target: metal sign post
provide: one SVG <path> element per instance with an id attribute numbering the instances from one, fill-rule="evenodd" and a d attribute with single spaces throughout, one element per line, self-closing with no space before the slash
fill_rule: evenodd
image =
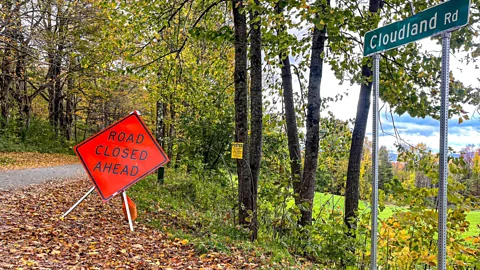
<path id="1" fill-rule="evenodd" d="M 438 269 L 442 270 L 446 269 L 446 252 L 447 224 L 447 213 L 448 209 L 447 198 L 448 174 L 448 130 L 449 84 L 450 80 L 449 75 L 449 55 L 451 32 L 444 32 L 442 35 L 442 59 L 441 82 L 441 99 L 440 132 L 440 147 L 439 149 L 440 153 L 439 168 L 439 182 L 438 199 L 439 203 L 438 220 Z"/>
<path id="2" fill-rule="evenodd" d="M 378 28 L 366 33 L 364 37 L 364 57 L 373 55 L 374 64 L 373 83 L 373 129 L 372 172 L 373 176 L 372 185 L 372 217 L 370 269 L 376 269 L 377 243 L 378 191 L 378 118 L 379 74 L 379 53 L 431 36 L 442 34 L 442 63 L 441 86 L 440 138 L 439 183 L 438 198 L 439 202 L 438 219 L 438 270 L 446 270 L 446 250 L 448 201 L 447 200 L 448 172 L 448 112 L 449 104 L 448 100 L 449 88 L 449 55 L 451 32 L 468 24 L 470 11 L 470 0 L 451 0 L 432 7 L 403 20 Z"/>
<path id="3" fill-rule="evenodd" d="M 128 219 L 130 229 L 132 232 L 134 231 L 133 226 L 132 220 L 129 207 L 127 198 L 126 193 L 126 191 L 122 192 L 123 199 L 125 206 Z"/>
<path id="4" fill-rule="evenodd" d="M 379 106 L 378 102 L 379 96 L 379 75 L 380 71 L 379 67 L 380 61 L 380 54 L 374 54 L 373 57 L 373 93 L 373 117 L 372 134 L 373 138 L 372 145 L 372 203 L 372 215 L 371 244 L 370 269 L 374 270 L 376 269 L 377 253 L 377 233 L 378 227 L 377 223 L 378 217 L 378 126 Z"/>
<path id="5" fill-rule="evenodd" d="M 94 191 L 95 187 L 93 187 L 80 199 L 66 212 L 60 217 L 63 218 L 65 217 L 72 211 L 84 200 Z"/>

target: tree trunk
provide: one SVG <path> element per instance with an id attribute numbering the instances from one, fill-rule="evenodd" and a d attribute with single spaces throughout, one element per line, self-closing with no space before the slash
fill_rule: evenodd
<path id="1" fill-rule="evenodd" d="M 312 211 L 315 186 L 315 179 L 317 166 L 319 143 L 320 96 L 320 86 L 323 68 L 323 60 L 322 55 L 324 48 L 326 37 L 326 28 L 321 29 L 315 28 L 312 39 L 312 48 L 309 79 L 307 113 L 307 132 L 305 150 L 305 161 L 303 173 L 301 175 L 301 158 L 297 127 L 293 94 L 291 66 L 288 56 L 281 54 L 280 59 L 282 64 L 281 68 L 287 130 L 288 144 L 291 167 L 292 180 L 295 196 L 295 202 L 299 207 L 301 211 L 300 225 L 304 226 L 312 223 Z M 282 13 L 282 9 L 277 6 L 277 13 Z M 280 33 L 285 30 L 280 26 Z M 327 5 L 331 5 L 328 0 Z"/>
<path id="2" fill-rule="evenodd" d="M 372 83 L 371 83 L 361 85 L 354 128 L 352 134 L 352 139 L 347 173 L 347 177 L 345 193 L 345 206 L 344 223 L 351 229 L 356 229 L 356 211 L 358 210 L 359 192 L 359 178 L 362 154 L 363 146 L 371 100 L 370 99 L 372 87 Z M 369 11 L 372 13 L 376 13 L 380 8 L 381 0 L 370 0 Z M 367 78 L 372 75 L 372 71 L 368 64 L 362 65 L 362 77 Z"/>
<path id="3" fill-rule="evenodd" d="M 251 236 L 251 240 L 256 240 L 258 231 L 257 212 L 257 203 L 258 181 L 260 170 L 262 147 L 262 119 L 263 115 L 262 108 L 262 71 L 261 48 L 261 23 L 258 11 L 250 11 L 250 26 L 251 31 L 250 36 L 250 56 L 251 72 L 250 70 L 251 80 L 250 92 L 251 98 L 251 130 L 250 153 L 250 166 L 252 175 L 251 188 L 252 197 L 253 202 L 252 206 L 253 210 L 253 214 L 250 225 Z M 259 4 L 258 0 L 254 3 Z"/>
<path id="4" fill-rule="evenodd" d="M 162 147 L 164 146 L 163 141 L 164 135 L 165 137 L 164 130 L 164 107 L 163 103 L 159 100 L 157 100 L 156 105 L 156 127 L 155 132 L 157 141 Z"/>
<path id="5" fill-rule="evenodd" d="M 3 6 L 2 4 L 2 13 L 6 15 L 4 24 L 6 25 L 2 34 L 7 42 L 7 44 L 3 52 L 3 56 L 1 64 L 0 89 L 0 128 L 4 128 L 8 122 L 9 114 L 10 114 L 9 97 L 12 85 L 14 73 L 14 64 L 13 66 L 14 56 L 12 51 L 10 48 L 11 43 L 13 43 L 13 35 L 12 24 L 13 18 L 12 5 L 13 7 L 12 1 L 7 0 Z"/>
<path id="6" fill-rule="evenodd" d="M 170 120 L 168 141 L 167 145 L 168 149 L 167 150 L 167 154 L 169 157 L 173 157 L 173 149 L 175 137 L 176 136 L 175 125 L 176 114 L 174 105 L 173 104 L 173 99 L 172 97 L 172 102 L 170 105 Z M 167 167 L 171 167 L 173 165 L 172 159 L 167 165 Z"/>
<path id="7" fill-rule="evenodd" d="M 73 85 L 73 79 L 69 77 L 68 82 L 68 87 L 66 95 L 65 106 L 65 126 L 63 127 L 64 133 L 64 135 L 67 140 L 71 140 L 72 138 L 73 116 L 75 112 L 74 111 L 74 102 Z"/>
<path id="8" fill-rule="evenodd" d="M 326 27 L 320 30 L 316 27 L 313 34 L 308 91 L 306 130 L 305 159 L 303 172 L 299 190 L 300 202 L 303 206 L 301 209 L 302 214 L 300 224 L 304 226 L 312 223 L 312 210 L 315 187 L 316 173 L 318 160 L 319 140 L 320 105 L 320 87 L 323 69 L 323 55 L 326 36 Z M 330 5 L 329 0 L 326 5 Z"/>
<path id="9" fill-rule="evenodd" d="M 63 83 L 60 77 L 61 69 L 61 58 L 58 63 L 58 73 L 55 79 L 54 88 L 54 111 L 55 129 L 57 132 L 57 134 L 61 134 L 61 129 L 63 125 L 64 127 L 63 106 Z M 60 54 L 59 57 L 61 57 Z"/>
<path id="10" fill-rule="evenodd" d="M 235 141 L 243 144 L 243 159 L 237 159 L 238 188 L 239 210 L 239 223 L 245 226 L 250 225 L 250 214 L 254 211 L 252 187 L 252 179 L 250 170 L 248 136 L 248 99 L 247 76 L 247 29 L 246 16 L 243 10 L 243 0 L 232 0 L 234 24 L 234 35 L 235 59 L 234 76 L 235 98 Z"/>
<path id="11" fill-rule="evenodd" d="M 291 170 L 292 184 L 294 191 L 299 190 L 301 178 L 301 156 L 295 108 L 293 93 L 291 66 L 289 58 L 289 55 L 286 55 L 282 52 L 279 57 L 281 62 L 281 73 L 283 93 L 284 105 L 285 109 L 286 127 Z M 276 11 L 278 14 L 282 14 L 283 10 L 277 4 Z M 279 34 L 281 34 L 285 31 L 284 26 L 280 26 Z M 297 205 L 300 204 L 299 196 L 295 196 L 295 201 Z"/>
<path id="12" fill-rule="evenodd" d="M 18 104 L 19 112 L 18 127 L 28 129 L 30 122 L 31 105 L 31 100 L 29 96 L 26 81 L 26 71 L 25 73 L 26 55 L 23 53 L 19 53 L 17 61 L 16 70 L 16 85 L 14 93 L 13 93 Z"/>
<path id="13" fill-rule="evenodd" d="M 48 87 L 49 107 L 49 121 L 54 130 L 58 132 L 59 123 L 60 119 L 59 115 L 60 111 L 60 103 L 62 99 L 61 92 L 62 87 L 60 77 L 62 60 L 61 59 L 61 53 L 62 48 L 60 45 L 55 52 L 51 53 L 49 57 L 50 61 L 50 65 L 47 77 L 48 83 Z"/>
<path id="14" fill-rule="evenodd" d="M 350 153 L 347 173 L 347 177 L 345 193 L 345 212 L 344 221 L 349 228 L 356 228 L 356 211 L 358 210 L 359 192 L 359 186 L 360 168 L 363 148 L 363 144 L 365 136 L 368 117 L 371 100 L 370 98 L 371 94 L 372 83 L 362 84 L 360 92 L 354 128 L 352 134 L 352 140 L 350 148 Z M 367 77 L 371 76 L 372 72 L 368 66 L 364 65 L 362 68 L 362 76 Z"/>
<path id="15" fill-rule="evenodd" d="M 155 131 L 156 137 L 157 142 L 163 147 L 164 143 L 163 139 L 165 135 L 164 116 L 164 105 L 161 100 L 157 100 L 156 105 L 156 127 Z M 162 165 L 157 171 L 157 180 L 160 184 L 164 184 L 164 168 Z"/>
<path id="16" fill-rule="evenodd" d="M 10 110 L 9 101 L 9 97 L 11 89 L 13 78 L 13 58 L 12 53 L 10 49 L 6 48 L 3 56 L 1 69 L 2 69 L 0 84 L 0 103 L 1 117 L 0 121 L 1 123 L 1 127 L 5 127 L 8 122 L 9 114 Z"/>

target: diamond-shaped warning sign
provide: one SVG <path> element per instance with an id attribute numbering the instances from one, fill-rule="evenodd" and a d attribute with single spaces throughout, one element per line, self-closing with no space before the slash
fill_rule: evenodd
<path id="1" fill-rule="evenodd" d="M 128 116 L 95 135 L 86 140 L 75 147 L 75 151 L 98 191 L 103 200 L 107 201 L 112 198 L 169 161 L 163 150 L 154 138 L 136 111 Z"/>

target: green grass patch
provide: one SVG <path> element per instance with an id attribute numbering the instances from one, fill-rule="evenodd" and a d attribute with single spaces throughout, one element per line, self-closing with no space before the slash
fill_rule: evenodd
<path id="1" fill-rule="evenodd" d="M 465 232 L 464 235 L 467 236 L 475 236 L 480 235 L 480 211 L 472 211 L 468 213 L 466 218 L 470 223 L 469 227 L 469 231 Z"/>
<path id="2" fill-rule="evenodd" d="M 342 196 L 325 193 L 316 192 L 314 199 L 314 216 L 323 213 L 327 212 L 334 209 L 338 210 L 343 211 L 344 207 L 344 196 Z M 466 219 L 470 222 L 469 231 L 465 232 L 464 235 L 465 237 L 469 236 L 480 235 L 480 211 L 470 211 L 467 215 Z M 404 211 L 408 211 L 408 209 L 404 207 L 400 207 L 393 205 L 386 205 L 384 209 L 379 212 L 380 219 L 385 219 L 393 215 L 393 213 L 400 210 Z M 370 212 L 369 204 L 364 201 L 359 201 L 359 212 Z"/>

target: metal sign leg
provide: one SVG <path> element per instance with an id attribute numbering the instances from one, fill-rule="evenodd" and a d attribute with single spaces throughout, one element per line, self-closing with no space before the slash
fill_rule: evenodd
<path id="1" fill-rule="evenodd" d="M 372 116 L 373 114 L 372 137 L 373 135 L 372 144 L 372 177 L 373 175 L 372 184 L 372 216 L 371 224 L 372 222 L 371 231 L 371 246 L 370 265 L 370 269 L 374 270 L 376 269 L 377 255 L 377 233 L 378 227 L 377 223 L 378 217 L 378 117 L 379 103 L 378 105 L 379 93 L 379 73 L 380 55 L 376 53 L 373 57 L 373 66 L 374 67 L 373 74 L 373 109 Z"/>
<path id="2" fill-rule="evenodd" d="M 66 212 L 60 217 L 63 218 L 65 217 L 72 211 L 85 199 L 94 191 L 95 187 L 93 187 L 78 201 Z"/>
<path id="3" fill-rule="evenodd" d="M 440 154 L 439 167 L 439 180 L 438 199 L 439 203 L 438 222 L 438 270 L 446 270 L 446 250 L 447 228 L 447 219 L 448 203 L 447 199 L 448 173 L 448 118 L 449 96 L 449 84 L 450 80 L 449 73 L 449 54 L 451 33 L 444 33 L 442 35 L 442 62 L 441 85 L 441 101 L 440 124 L 440 146 L 439 150 Z"/>
<path id="4" fill-rule="evenodd" d="M 133 226 L 133 225 L 130 212 L 128 204 L 127 195 L 126 197 L 126 192 L 124 192 L 126 191 L 122 192 L 122 194 L 126 210 L 129 224 L 131 232 L 132 231 L 134 231 Z"/>

